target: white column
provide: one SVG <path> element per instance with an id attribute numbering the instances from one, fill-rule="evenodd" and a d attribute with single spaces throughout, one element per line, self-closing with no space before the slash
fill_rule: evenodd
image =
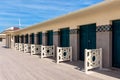
<path id="1" fill-rule="evenodd" d="M 28 43 L 29 45 L 31 41 L 30 40 L 30 34 L 28 34 Z"/>
<path id="2" fill-rule="evenodd" d="M 19 35 L 19 43 L 21 43 L 21 35 Z"/>
<path id="3" fill-rule="evenodd" d="M 34 36 L 34 44 L 37 44 L 37 33 L 35 33 Z"/>
<path id="4" fill-rule="evenodd" d="M 8 47 L 8 35 L 6 35 L 6 47 Z"/>
<path id="5" fill-rule="evenodd" d="M 11 48 L 14 48 L 15 40 L 14 42 L 14 37 L 15 36 L 11 35 Z"/>
<path id="6" fill-rule="evenodd" d="M 23 41 L 25 45 L 25 34 L 24 36 L 24 41 Z"/>

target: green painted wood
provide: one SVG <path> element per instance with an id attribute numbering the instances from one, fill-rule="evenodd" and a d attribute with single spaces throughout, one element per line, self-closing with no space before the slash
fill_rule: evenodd
<path id="1" fill-rule="evenodd" d="M 37 44 L 42 45 L 42 32 L 39 32 L 37 35 Z"/>
<path id="2" fill-rule="evenodd" d="M 120 20 L 115 20 L 117 21 L 113 21 L 112 27 L 113 29 L 113 33 L 112 31 L 113 35 L 113 47 L 112 50 L 113 48 L 112 57 L 112 66 L 118 68 L 120 68 Z"/>
<path id="3" fill-rule="evenodd" d="M 30 34 L 30 44 L 32 44 L 32 34 Z"/>
<path id="4" fill-rule="evenodd" d="M 24 35 L 20 36 L 21 38 L 21 43 L 24 43 Z"/>
<path id="5" fill-rule="evenodd" d="M 20 36 L 21 42 L 22 44 L 22 36 Z"/>
<path id="6" fill-rule="evenodd" d="M 17 43 L 17 36 L 15 36 L 15 43 Z"/>
<path id="7" fill-rule="evenodd" d="M 47 32 L 47 45 L 49 46 L 53 45 L 53 31 L 51 30 Z"/>
<path id="8" fill-rule="evenodd" d="M 17 43 L 21 42 L 19 40 L 19 38 L 20 36 L 18 34 L 17 39 Z"/>
<path id="9" fill-rule="evenodd" d="M 60 32 L 60 47 L 69 47 L 70 45 L 70 37 L 69 32 L 70 32 L 69 28 L 63 28 L 65 29 L 61 29 Z"/>
<path id="10" fill-rule="evenodd" d="M 25 37 L 25 43 L 28 44 L 28 34 L 26 34 Z"/>
<path id="11" fill-rule="evenodd" d="M 86 25 L 80 26 L 80 32 L 79 33 L 80 37 L 79 35 L 80 39 L 79 38 L 80 41 L 80 60 L 84 61 L 84 52 L 85 54 L 84 50 L 87 49 L 96 49 L 96 24 L 88 24 L 90 25 Z"/>
<path id="12" fill-rule="evenodd" d="M 34 44 L 34 34 L 33 32 L 30 36 L 30 43 L 33 44 Z"/>
<path id="13" fill-rule="evenodd" d="M 22 43 L 24 43 L 24 35 L 22 35 Z"/>

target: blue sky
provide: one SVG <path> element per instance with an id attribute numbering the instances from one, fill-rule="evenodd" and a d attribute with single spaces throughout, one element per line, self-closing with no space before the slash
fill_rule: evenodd
<path id="1" fill-rule="evenodd" d="M 18 26 L 18 22 L 20 18 L 21 22 L 21 28 L 27 27 L 31 25 L 35 24 L 39 22 L 41 22 L 61 16 L 74 11 L 79 10 L 81 9 L 89 6 L 100 2 L 104 0 L 0 0 L 0 32 L 7 28 L 14 26 Z"/>

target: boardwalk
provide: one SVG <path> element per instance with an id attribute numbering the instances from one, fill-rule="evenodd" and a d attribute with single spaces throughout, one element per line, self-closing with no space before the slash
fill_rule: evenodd
<path id="1" fill-rule="evenodd" d="M 39 56 L 36 55 L 32 56 L 28 55 L 30 54 L 23 53 L 15 50 L 3 48 L 0 45 L 0 80 L 102 80 L 102 77 L 101 79 L 96 76 L 91 75 L 87 75 L 83 72 L 79 70 L 78 66 L 80 66 L 64 63 L 56 64 L 54 61 L 54 59 L 44 58 L 45 59 L 40 59 Z M 119 78 L 115 79 L 117 80 Z M 112 79 L 114 78 L 109 78 Z M 79 64 L 78 62 L 77 64 Z"/>

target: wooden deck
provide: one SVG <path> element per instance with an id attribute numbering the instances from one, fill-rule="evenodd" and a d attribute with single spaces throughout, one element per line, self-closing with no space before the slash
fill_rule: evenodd
<path id="1" fill-rule="evenodd" d="M 32 56 L 28 54 L 30 53 L 25 53 L 21 52 L 11 49 L 7 49 L 0 46 L 0 80 L 104 80 L 100 77 L 94 76 L 94 72 L 91 76 L 91 73 L 90 75 L 86 75 L 82 70 L 81 72 L 79 66 L 84 65 L 82 64 L 80 65 L 79 63 L 81 62 L 77 61 L 79 62 L 73 62 L 71 63 L 69 62 L 57 64 L 55 63 L 54 59 L 46 58 L 42 59 L 41 60 L 39 56 L 36 55 Z M 120 79 L 120 78 L 116 77 L 118 78 L 113 78 L 116 79 L 116 80 Z M 114 79 L 110 77 L 109 78 L 111 80 L 113 80 Z M 105 77 L 107 78 L 109 77 Z"/>

